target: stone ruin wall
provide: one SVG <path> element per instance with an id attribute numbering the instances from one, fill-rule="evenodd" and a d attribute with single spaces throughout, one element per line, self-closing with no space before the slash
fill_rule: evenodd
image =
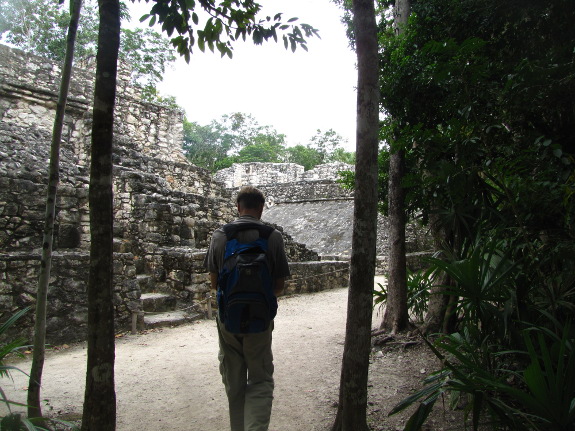
<path id="1" fill-rule="evenodd" d="M 266 195 L 267 207 L 263 215 L 264 220 L 273 222 L 288 228 L 296 240 L 304 243 L 319 253 L 322 259 L 348 260 L 351 254 L 352 227 L 353 221 L 353 191 L 345 189 L 337 182 L 341 171 L 355 171 L 353 166 L 339 162 L 320 165 L 306 172 L 302 166 L 288 163 L 253 163 L 235 164 L 231 167 L 217 172 L 214 177 L 220 181 L 230 190 L 236 190 L 243 185 L 255 185 Z M 431 243 L 425 231 L 415 223 L 410 223 L 406 228 L 408 263 L 412 270 L 421 267 L 421 251 L 430 249 Z M 389 248 L 389 225 L 387 217 L 378 215 L 377 241 L 377 273 L 382 274 L 387 273 Z"/>
<path id="2" fill-rule="evenodd" d="M 305 171 L 303 166 L 292 163 L 275 163 L 253 162 L 251 163 L 235 163 L 229 168 L 223 169 L 215 173 L 214 178 L 221 183 L 228 189 L 232 189 L 240 187 L 244 185 L 255 185 L 259 186 L 266 185 L 280 184 L 304 182 L 310 184 L 315 181 L 329 181 L 333 182 L 339 178 L 338 172 L 346 170 L 354 171 L 354 166 L 340 162 L 329 163 L 316 166 L 314 169 Z"/>
<path id="3" fill-rule="evenodd" d="M 51 131 L 54 117 L 60 80 L 60 67 L 52 61 L 41 57 L 31 55 L 19 50 L 0 45 L 0 119 L 5 123 Z M 120 67 L 118 73 L 118 87 L 115 112 L 117 118 L 114 131 L 116 136 L 129 136 L 130 140 L 142 155 L 165 161 L 185 161 L 181 147 L 183 133 L 182 112 L 151 103 L 142 102 L 138 90 L 130 84 L 130 71 L 125 67 Z M 84 69 L 74 68 L 64 122 L 63 139 L 76 156 L 80 164 L 87 166 L 90 141 L 94 79 L 93 72 Z"/>
<path id="4" fill-rule="evenodd" d="M 209 280 L 203 262 L 210 234 L 216 227 L 234 218 L 235 210 L 230 193 L 214 180 L 209 172 L 188 163 L 181 153 L 182 113 L 140 100 L 135 89 L 130 86 L 128 74 L 119 75 L 115 127 L 114 158 L 114 271 L 117 330 L 128 329 L 132 312 L 141 308 L 140 292 L 150 289 L 175 295 L 180 304 L 192 304 L 203 298 L 209 289 Z M 19 309 L 34 304 L 44 215 L 50 141 L 57 96 L 59 69 L 49 61 L 0 45 L 0 313 L 5 316 Z M 70 99 L 66 112 L 61 152 L 61 177 L 58 191 L 53 263 L 49 291 L 48 341 L 53 343 L 83 339 L 86 326 L 86 277 L 89 259 L 88 152 L 90 144 L 92 75 L 76 68 L 71 86 Z M 317 260 L 318 256 L 284 232 L 289 258 L 291 262 Z M 33 316 L 30 312 L 20 324 L 21 335 L 30 336 Z M 288 292 L 302 291 L 302 283 L 295 279 L 288 284 Z M 301 274 L 318 272 L 323 269 L 303 267 L 294 271 Z M 341 267 L 338 283 L 345 285 L 347 267 Z"/>

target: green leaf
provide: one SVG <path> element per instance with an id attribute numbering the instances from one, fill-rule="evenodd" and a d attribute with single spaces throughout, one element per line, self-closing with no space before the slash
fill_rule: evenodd
<path id="1" fill-rule="evenodd" d="M 422 398 L 436 399 L 441 391 L 441 387 L 443 386 L 443 382 L 437 382 L 437 383 L 427 386 L 404 399 L 397 404 L 392 409 L 387 415 L 390 416 L 400 412 L 406 408 L 410 406 L 418 400 Z"/>
<path id="2" fill-rule="evenodd" d="M 431 412 L 436 401 L 437 397 L 425 401 L 420 404 L 415 412 L 409 419 L 404 428 L 404 431 L 420 431 L 427 418 Z"/>

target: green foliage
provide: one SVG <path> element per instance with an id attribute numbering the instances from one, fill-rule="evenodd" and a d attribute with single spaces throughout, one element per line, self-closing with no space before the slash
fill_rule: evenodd
<path id="1" fill-rule="evenodd" d="M 444 271 L 455 284 L 444 287 L 444 292 L 459 299 L 453 312 L 457 314 L 462 325 L 480 329 L 485 334 L 495 331 L 499 331 L 507 326 L 508 312 L 502 314 L 502 310 L 508 311 L 513 307 L 512 282 L 514 278 L 513 270 L 515 266 L 495 244 L 488 244 L 484 246 L 478 245 L 470 249 L 468 255 L 460 260 L 444 261 L 437 258 L 430 258 L 431 271 Z"/>
<path id="2" fill-rule="evenodd" d="M 317 129 L 315 135 L 311 137 L 310 141 L 308 145 L 311 148 L 316 149 L 319 155 L 321 156 L 322 162 L 328 161 L 330 156 L 335 150 L 343 141 L 342 137 L 336 133 L 333 129 L 323 132 L 319 129 Z"/>
<path id="3" fill-rule="evenodd" d="M 0 33 L 5 41 L 23 49 L 59 62 L 63 61 L 66 48 L 66 34 L 70 16 L 68 8 L 56 1 L 48 0 L 0 0 Z M 168 40 L 158 33 L 149 29 L 138 28 L 133 30 L 122 28 L 121 43 L 119 57 L 132 68 L 132 79 L 144 89 L 145 96 L 155 95 L 155 85 L 162 81 L 166 66 L 176 60 Z M 97 7 L 94 2 L 85 1 L 81 13 L 75 48 L 75 58 L 78 63 L 85 64 L 96 57 L 96 45 L 99 21 Z M 123 4 L 122 17 L 125 21 L 130 19 L 126 8 Z"/>
<path id="4" fill-rule="evenodd" d="M 434 345 L 428 342 L 431 349 L 443 362 L 445 368 L 424 379 L 425 388 L 402 401 L 391 410 L 390 416 L 421 400 L 417 410 L 411 417 L 404 429 L 408 431 L 420 429 L 437 399 L 444 395 L 449 396 L 454 406 L 465 394 L 467 403 L 464 410 L 472 416 L 473 430 L 478 428 L 482 414 L 488 412 L 492 425 L 504 426 L 510 429 L 573 431 L 575 424 L 575 327 L 569 323 L 563 329 L 559 336 L 552 331 L 539 328 L 525 330 L 523 336 L 525 351 L 503 351 L 495 352 L 485 339 L 481 342 L 470 335 L 469 331 L 441 337 Z M 522 361 L 526 365 L 520 369 Z M 537 342 L 533 342 L 533 333 Z"/>
<path id="5" fill-rule="evenodd" d="M 329 158 L 331 162 L 340 162 L 352 165 L 356 164 L 355 163 L 355 152 L 349 152 L 342 148 L 335 148 L 331 154 L 330 154 Z"/>
<path id="6" fill-rule="evenodd" d="M 404 149 L 407 158 L 405 182 L 408 210 L 429 224 L 437 242 L 442 244 L 443 259 L 431 259 L 431 270 L 441 270 L 451 278 L 444 292 L 450 295 L 451 315 L 459 332 L 442 337 L 432 348 L 440 358 L 445 356 L 445 368 L 428 379 L 427 386 L 400 406 L 423 401 L 406 429 L 418 429 L 439 397 L 465 395 L 467 412 L 475 429 L 487 413 L 496 425 L 512 429 L 573 429 L 574 394 L 572 385 L 573 329 L 571 321 L 575 307 L 575 208 L 573 196 L 575 173 L 575 99 L 566 96 L 575 90 L 574 31 L 575 10 L 571 0 L 552 0 L 545 2 L 501 2 L 494 0 L 431 0 L 413 3 L 407 31 L 396 37 L 385 15 L 381 21 L 381 98 L 385 119 L 382 126 L 382 139 L 391 150 Z M 382 11 L 388 2 L 381 1 Z"/>
<path id="7" fill-rule="evenodd" d="M 307 24 L 303 23 L 299 25 L 295 24 L 296 18 L 291 18 L 284 22 L 281 12 L 263 19 L 257 19 L 262 6 L 252 0 L 245 0 L 232 2 L 226 1 L 219 4 L 213 0 L 164 0 L 154 2 L 149 13 L 140 18 L 141 22 L 148 21 L 149 25 L 161 24 L 162 28 L 171 38 L 171 42 L 178 52 L 188 62 L 195 46 L 204 53 L 206 47 L 213 52 L 217 51 L 222 55 L 232 58 L 233 42 L 240 40 L 246 40 L 249 36 L 255 44 L 260 44 L 271 39 L 278 42 L 278 33 L 283 32 L 282 38 L 285 48 L 295 51 L 298 46 L 307 51 L 306 39 L 318 35 L 318 30 Z M 196 11 L 201 8 L 204 12 L 203 14 Z M 206 17 L 205 23 L 200 21 Z"/>
<path id="8" fill-rule="evenodd" d="M 10 400 L 7 396 L 4 390 L 0 387 L 0 395 L 1 401 L 6 407 L 9 413 L 5 416 L 0 418 L 0 430 L 14 431 L 29 430 L 44 430 L 46 429 L 35 424 L 35 420 L 23 417 L 19 414 L 11 412 L 11 406 L 17 406 L 24 407 L 26 405 Z M 15 371 L 25 373 L 21 369 L 6 364 L 6 360 L 11 356 L 15 355 L 20 357 L 24 357 L 20 350 L 26 347 L 22 338 L 19 338 L 0 345 L 0 378 L 5 378 L 10 377 L 10 372 Z M 28 307 L 17 312 L 0 325 L 0 339 L 5 339 L 9 330 L 17 323 L 17 321 L 29 311 L 32 307 Z M 48 422 L 61 425 L 66 429 L 77 430 L 78 428 L 67 422 L 49 418 Z"/>
<path id="9" fill-rule="evenodd" d="M 407 151 L 407 177 L 408 205 L 419 210 L 426 221 L 431 214 L 441 212 L 443 224 L 461 244 L 464 237 L 473 238 L 481 226 L 475 220 L 489 218 L 492 223 L 502 202 L 485 177 L 497 171 L 507 176 L 521 165 L 521 178 L 558 186 L 573 173 L 573 163 L 567 154 L 573 154 L 572 136 L 566 124 L 573 124 L 572 105 L 559 95 L 559 90 L 542 82 L 554 74 L 563 74 L 554 83 L 563 82 L 563 92 L 572 87 L 573 68 L 572 53 L 565 50 L 564 43 L 575 38 L 568 15 L 573 13 L 562 0 L 539 4 L 531 3 L 516 7 L 498 2 L 481 2 L 473 0 L 414 2 L 409 27 L 401 37 L 388 37 L 386 32 L 382 34 L 382 103 L 388 116 L 383 132 L 384 140 Z M 542 141 L 555 148 L 547 152 L 539 145 Z M 539 32 L 533 32 L 527 22 L 536 23 Z M 528 211 L 538 211 L 532 204 Z M 563 28 L 561 37 L 556 28 Z"/>
<path id="10" fill-rule="evenodd" d="M 219 121 L 213 120 L 209 125 L 203 126 L 193 122 L 184 121 L 184 151 L 191 162 L 199 166 L 204 167 L 212 171 L 228 167 L 233 163 L 257 161 L 262 162 L 280 162 L 284 160 L 285 144 L 285 135 L 279 133 L 270 126 L 261 126 L 251 115 L 240 113 L 234 113 L 222 116 Z"/>
<path id="11" fill-rule="evenodd" d="M 407 302 L 409 313 L 418 321 L 422 321 L 426 311 L 434 276 L 434 270 L 427 269 L 414 272 L 408 270 L 407 285 Z M 387 288 L 383 285 L 377 282 L 378 288 L 373 289 L 374 303 L 374 308 L 379 305 L 381 307 L 385 305 L 387 301 Z"/>
<path id="12" fill-rule="evenodd" d="M 342 138 L 331 129 L 325 134 L 318 130 L 315 136 L 315 147 L 321 146 L 323 153 L 310 145 L 306 146 L 300 145 L 293 147 L 286 147 L 286 138 L 284 134 L 278 133 L 272 126 L 261 126 L 252 115 L 240 113 L 234 113 L 222 116 L 220 120 L 214 120 L 208 125 L 204 126 L 184 120 L 184 151 L 189 160 L 195 164 L 213 171 L 231 166 L 233 163 L 264 162 L 280 163 L 287 162 L 300 164 L 307 170 L 312 168 L 319 164 L 340 159 L 349 160 L 354 158 L 353 153 L 348 153 L 338 145 L 342 143 Z M 318 144 L 321 139 L 326 140 Z"/>
<path id="13" fill-rule="evenodd" d="M 202 126 L 194 122 L 190 122 L 184 117 L 184 137 L 183 148 L 187 158 L 194 164 L 208 169 L 214 172 L 218 167 L 218 163 L 225 158 L 228 150 L 224 145 L 219 144 L 219 140 L 220 134 L 210 125 Z"/>
<path id="14" fill-rule="evenodd" d="M 451 257 L 445 260 L 431 258 L 427 274 L 437 274 L 440 270 L 450 275 L 453 285 L 443 286 L 456 300 L 452 311 L 458 318 L 460 332 L 440 337 L 434 344 L 428 343 L 432 351 L 443 361 L 444 367 L 426 378 L 424 388 L 401 402 L 389 414 L 394 414 L 419 401 L 419 406 L 406 425 L 406 430 L 419 430 L 438 398 L 446 396 L 452 400 L 452 408 L 463 401 L 466 413 L 472 417 L 473 429 L 477 428 L 487 413 L 492 423 L 512 429 L 556 430 L 573 430 L 575 407 L 575 327 L 567 314 L 553 314 L 553 308 L 538 309 L 539 323 L 534 324 L 533 311 L 529 312 L 529 307 L 520 312 L 516 292 L 516 283 L 523 267 L 513 263 L 502 249 L 505 243 L 474 244 L 463 258 Z M 514 336 L 522 326 L 523 337 Z M 531 304 L 535 306 L 537 296 L 533 296 Z M 535 334 L 537 343 L 533 343 L 531 334 Z M 517 321 L 520 316 L 531 320 Z"/>
<path id="15" fill-rule="evenodd" d="M 251 144 L 241 149 L 236 157 L 234 157 L 234 161 L 238 163 L 243 163 L 255 161 L 263 162 L 278 163 L 283 161 L 283 155 L 285 151 L 283 145 L 276 143 L 272 143 L 265 141 L 263 142 Z"/>
<path id="16" fill-rule="evenodd" d="M 10 371 L 14 370 L 22 372 L 20 369 L 6 365 L 5 362 L 8 356 L 14 354 L 22 356 L 20 350 L 24 344 L 24 338 L 19 338 L 9 342 L 0 346 L 0 377 L 8 377 Z M 7 333 L 14 324 L 26 313 L 30 310 L 30 306 L 24 309 L 19 311 L 10 317 L 3 323 L 0 326 L 0 338 L 6 338 Z M 8 402 L 2 390 L 3 402 Z"/>
<path id="17" fill-rule="evenodd" d="M 149 29 L 145 29 L 137 28 L 133 30 L 123 28 L 122 30 L 120 50 L 119 54 L 120 58 L 133 68 L 133 80 L 144 88 L 150 87 L 155 89 L 156 84 L 162 81 L 167 65 L 175 61 L 175 57 L 166 39 L 156 32 Z"/>
<path id="18" fill-rule="evenodd" d="M 321 155 L 316 149 L 306 146 L 300 144 L 286 149 L 287 157 L 287 162 L 298 164 L 304 166 L 304 170 L 309 170 L 321 163 Z"/>
<path id="19" fill-rule="evenodd" d="M 348 152 L 341 146 L 346 143 L 343 138 L 332 129 L 325 131 L 317 129 L 315 134 L 310 139 L 307 145 L 297 145 L 286 149 L 287 157 L 287 162 L 294 163 L 304 166 L 304 170 L 309 170 L 320 164 L 335 162 L 341 162 L 351 164 L 355 164 L 355 153 Z"/>

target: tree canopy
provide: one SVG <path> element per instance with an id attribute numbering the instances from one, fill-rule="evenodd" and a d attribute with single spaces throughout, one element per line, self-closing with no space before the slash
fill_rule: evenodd
<path id="1" fill-rule="evenodd" d="M 411 2 L 411 15 L 405 31 L 394 33 L 389 1 L 380 1 L 379 37 L 380 45 L 381 139 L 380 170 L 388 172 L 390 154 L 398 149 L 405 151 L 406 171 L 402 184 L 406 191 L 406 213 L 428 226 L 435 239 L 435 258 L 428 259 L 426 271 L 413 275 L 409 284 L 410 304 L 430 305 L 422 330 L 430 332 L 443 331 L 447 334 L 428 346 L 444 361 L 444 368 L 419 392 L 392 410 L 394 414 L 416 401 L 422 401 L 405 430 L 420 429 L 437 398 L 446 392 L 467 395 L 474 430 L 485 420 L 512 429 L 572 429 L 575 390 L 565 369 L 575 365 L 575 329 L 572 318 L 575 307 L 575 58 L 575 10 L 570 0 L 500 2 L 495 0 L 428 0 Z M 380 171 L 380 207 L 385 211 L 389 185 Z M 440 297 L 442 307 L 431 306 Z"/>
<path id="2" fill-rule="evenodd" d="M 248 114 L 238 112 L 222 116 L 219 120 L 213 120 L 208 126 L 184 120 L 184 151 L 189 160 L 195 164 L 213 171 L 230 166 L 234 163 L 259 162 L 287 162 L 300 164 L 307 170 L 319 164 L 335 161 L 342 161 L 348 163 L 353 163 L 354 155 L 343 148 L 344 141 L 342 137 L 332 130 L 324 132 L 318 129 L 307 145 L 299 145 L 292 147 L 286 146 L 286 135 L 277 132 L 272 126 L 261 126 L 254 117 Z"/>
<path id="3" fill-rule="evenodd" d="M 256 46 L 271 39 L 277 42 L 280 34 L 285 47 L 295 51 L 298 46 L 307 51 L 307 38 L 319 35 L 318 30 L 305 23 L 296 24 L 297 18 L 293 17 L 284 22 L 282 13 L 277 13 L 272 17 L 260 18 L 262 6 L 252 0 L 244 0 L 232 2 L 225 1 L 218 4 L 213 0 L 168 0 L 155 2 L 149 13 L 141 17 L 140 21 L 148 21 L 149 25 L 161 24 L 162 29 L 171 37 L 171 43 L 188 63 L 195 47 L 203 52 L 207 46 L 213 53 L 216 49 L 220 54 L 232 58 L 233 54 L 233 43 L 240 39 L 244 41 L 249 37 Z"/>
<path id="4" fill-rule="evenodd" d="M 385 115 L 381 133 L 383 140 L 406 151 L 406 175 L 403 184 L 407 191 L 408 212 L 429 225 L 436 239 L 441 258 L 429 260 L 436 275 L 446 274 L 441 293 L 449 295 L 448 309 L 434 310 L 451 323 L 442 327 L 453 334 L 440 339 L 436 352 L 457 356 L 457 364 L 448 361 L 443 380 L 421 407 L 407 429 L 415 429 L 422 423 L 438 393 L 449 390 L 469 393 L 474 426 L 486 412 L 490 419 L 514 429 L 526 429 L 534 423 L 541 429 L 569 429 L 569 405 L 561 397 L 573 400 L 573 387 L 557 385 L 544 396 L 558 401 L 546 413 L 529 402 L 533 388 L 531 378 L 548 384 L 565 361 L 575 361 L 572 347 L 574 329 L 571 317 L 575 307 L 575 197 L 575 54 L 575 12 L 572 1 L 425 0 L 413 2 L 407 31 L 394 38 L 384 14 L 380 22 L 380 53 L 382 110 Z M 514 385 L 499 384 L 511 375 L 504 372 L 505 361 L 518 361 L 520 382 Z M 544 374 L 533 375 L 539 356 L 556 348 Z M 529 339 L 535 332 L 539 338 L 536 347 Z M 510 349 L 525 353 L 513 357 Z M 463 377 L 456 387 L 449 382 Z M 384 182 L 380 196 L 387 196 Z"/>

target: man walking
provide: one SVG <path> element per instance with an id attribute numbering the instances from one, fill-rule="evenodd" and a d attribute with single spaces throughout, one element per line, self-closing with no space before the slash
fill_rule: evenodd
<path id="1" fill-rule="evenodd" d="M 289 269 L 282 236 L 277 230 L 266 227 L 261 221 L 265 200 L 263 193 L 254 187 L 249 186 L 241 188 L 236 200 L 239 218 L 213 233 L 207 257 L 207 263 L 212 289 L 218 289 L 218 304 L 220 308 L 217 321 L 219 340 L 219 351 L 220 371 L 228 399 L 231 431 L 268 431 L 274 390 L 272 343 L 273 320 L 277 307 L 276 296 L 280 294 L 284 287 L 285 278 L 289 276 Z M 232 325 L 222 321 L 224 302 L 222 285 L 218 286 L 218 277 L 226 263 L 226 245 L 235 239 L 240 245 L 259 241 L 263 234 L 267 239 L 263 251 L 271 280 L 270 305 L 272 309 L 269 316 L 272 320 L 268 322 L 264 319 L 256 322 L 257 329 L 252 330 L 235 330 Z M 261 310 L 251 311 L 242 308 L 239 313 L 244 320 L 261 316 Z M 244 322 L 243 327 L 248 329 L 248 325 Z M 259 326 L 262 321 L 266 323 Z"/>

